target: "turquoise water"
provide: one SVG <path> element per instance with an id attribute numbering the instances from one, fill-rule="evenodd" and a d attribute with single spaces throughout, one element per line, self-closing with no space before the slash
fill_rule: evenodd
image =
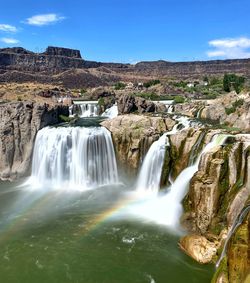
<path id="1" fill-rule="evenodd" d="M 28 191 L 23 188 L 16 187 L 16 183 L 7 183 L 1 182 L 0 188 L 0 282 L 9 283 L 15 282 L 24 283 L 56 282 L 61 283 L 71 282 L 96 283 L 112 283 L 123 282 L 140 283 L 147 282 L 151 283 L 182 282 L 195 283 L 210 282 L 213 271 L 213 266 L 201 266 L 180 251 L 178 247 L 178 236 L 171 234 L 165 226 L 161 226 L 124 215 L 120 217 L 114 217 L 114 213 L 126 205 L 124 194 L 127 190 L 124 186 L 106 187 L 84 192 L 36 191 Z"/>

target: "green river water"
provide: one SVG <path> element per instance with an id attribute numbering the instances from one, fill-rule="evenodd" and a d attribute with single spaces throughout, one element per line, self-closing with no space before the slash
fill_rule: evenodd
<path id="1" fill-rule="evenodd" d="M 176 283 L 180 282 L 193 283 L 203 283 L 210 282 L 214 270 L 214 266 L 203 266 L 198 264 L 181 252 L 178 246 L 179 236 L 170 233 L 165 226 L 158 225 L 124 215 L 120 217 L 112 217 L 113 213 L 125 205 L 123 202 L 124 194 L 128 189 L 122 186 L 100 188 L 84 192 L 36 191 L 28 191 L 23 188 L 18 187 L 16 183 L 0 182 L 0 283 L 7 283 L 55 283 L 120 283 L 147 283 Z"/>

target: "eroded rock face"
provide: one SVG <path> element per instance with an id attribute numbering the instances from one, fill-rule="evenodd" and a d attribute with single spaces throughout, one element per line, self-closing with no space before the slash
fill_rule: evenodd
<path id="1" fill-rule="evenodd" d="M 175 123 L 172 119 L 168 118 L 153 117 L 130 114 L 131 115 L 125 115 L 119 116 L 113 119 L 102 122 L 102 126 L 106 127 L 112 134 L 115 149 L 117 158 L 121 166 L 125 167 L 131 172 L 136 172 L 138 169 L 143 157 L 144 157 L 151 144 L 156 140 L 164 133 L 171 129 Z"/>
<path id="2" fill-rule="evenodd" d="M 175 179 L 181 172 L 183 170 L 189 165 L 189 162 L 194 162 L 198 155 L 200 150 L 201 150 L 202 142 L 204 142 L 203 138 L 206 138 L 203 135 L 204 129 L 189 128 L 176 133 L 176 134 L 169 136 L 171 146 L 170 149 L 170 153 L 172 161 L 172 177 Z"/>
<path id="3" fill-rule="evenodd" d="M 202 234 L 211 233 L 219 234 L 223 227 L 230 227 L 242 209 L 250 194 L 250 183 L 249 179 L 250 165 L 250 135 L 236 135 L 230 143 L 224 146 L 219 146 L 203 155 L 199 165 L 199 169 L 192 179 L 190 185 L 189 194 L 190 216 L 193 222 L 193 230 Z"/>
<path id="4" fill-rule="evenodd" d="M 26 102 L 19 102 L 7 103 L 0 105 L 0 179 L 6 180 L 7 179 L 11 180 L 26 175 L 30 167 L 33 147 L 37 131 L 45 126 L 55 124 L 59 122 L 59 115 L 68 115 L 68 107 L 61 106 L 57 106 L 53 108 L 49 108 L 48 105 L 39 105 L 32 102 Z"/>
<path id="5" fill-rule="evenodd" d="M 223 282 L 232 283 L 248 283 L 250 276 L 250 228 L 250 214 L 249 212 L 244 221 L 238 228 L 230 240 L 227 251 L 227 256 L 223 260 L 217 270 L 213 278 L 212 282 L 215 283 L 225 283 Z"/>
<path id="6" fill-rule="evenodd" d="M 164 104 L 160 103 L 155 103 L 151 101 L 145 99 L 141 97 L 139 97 L 132 95 L 126 94 L 121 96 L 118 100 L 118 111 L 119 115 L 126 114 L 137 112 L 141 114 L 143 113 L 156 112 L 165 112 L 166 108 Z"/>

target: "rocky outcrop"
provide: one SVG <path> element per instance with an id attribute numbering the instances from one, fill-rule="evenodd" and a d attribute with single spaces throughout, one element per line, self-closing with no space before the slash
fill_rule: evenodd
<path id="1" fill-rule="evenodd" d="M 147 75 L 152 75 L 176 77 L 189 77 L 196 77 L 200 75 L 216 75 L 223 75 L 226 73 L 236 73 L 249 76 L 250 74 L 250 59 L 238 59 L 234 60 L 219 60 L 205 61 L 183 62 L 168 62 L 163 60 L 152 62 L 140 62 L 135 65 L 135 70 L 140 73 Z"/>
<path id="2" fill-rule="evenodd" d="M 180 131 L 173 135 L 169 137 L 170 142 L 171 170 L 172 177 L 175 179 L 181 172 L 183 170 L 191 164 L 197 157 L 201 149 L 204 142 L 205 136 L 205 129 L 199 128 L 189 128 L 184 130 Z"/>
<path id="3" fill-rule="evenodd" d="M 226 95 L 224 95 L 214 100 L 208 101 L 192 101 L 188 103 L 179 104 L 175 105 L 175 112 L 180 113 L 187 116 L 201 119 L 213 124 L 223 125 L 244 131 L 250 131 L 250 94 L 248 93 L 238 95 L 234 92 L 233 92 Z"/>
<path id="4" fill-rule="evenodd" d="M 116 153 L 116 156 L 121 167 L 127 169 L 128 172 L 135 173 L 138 169 L 142 160 L 149 148 L 151 144 L 161 136 L 165 132 L 171 129 L 175 123 L 172 119 L 168 118 L 155 117 L 145 116 L 130 114 L 131 115 L 125 115 L 119 116 L 113 119 L 102 122 L 102 126 L 106 127 L 112 134 L 112 136 Z"/>
<path id="5" fill-rule="evenodd" d="M 182 222 L 192 234 L 184 237 L 180 241 L 181 248 L 189 255 L 197 261 L 201 263 L 207 263 L 216 260 L 222 250 L 229 232 L 250 197 L 250 135 L 239 134 L 234 136 L 228 136 L 226 144 L 215 147 L 202 155 L 199 165 L 199 169 L 193 177 L 190 183 L 188 194 L 184 201 L 184 207 L 185 211 Z M 228 249 L 227 256 L 222 262 L 213 282 L 219 283 L 220 282 L 243 282 L 249 270 L 250 262 L 250 257 L 249 250 L 250 246 L 249 235 L 249 224 L 244 224 L 240 230 L 231 239 Z M 209 132 L 207 137 L 213 133 Z"/>
<path id="6" fill-rule="evenodd" d="M 34 53 L 26 50 L 22 48 L 16 48 L 0 49 L 0 69 L 9 70 L 25 71 L 34 72 L 49 72 L 56 73 L 64 71 L 68 69 L 75 68 L 84 68 L 84 62 L 78 50 L 73 50 L 64 48 L 52 47 L 48 47 L 44 53 Z"/>
<path id="7" fill-rule="evenodd" d="M 219 235 L 224 227 L 230 227 L 240 212 L 250 194 L 250 180 L 249 176 L 250 168 L 250 135 L 237 135 L 230 141 L 230 137 L 227 145 L 216 147 L 205 154 L 202 158 L 199 165 L 199 170 L 194 176 L 191 181 L 189 192 L 189 222 L 193 223 L 192 230 L 204 235 L 210 233 Z"/>
<path id="8" fill-rule="evenodd" d="M 1 104 L 0 109 L 0 179 L 7 180 L 11 180 L 23 176 L 27 174 L 31 164 L 31 159 L 33 147 L 37 131 L 45 126 L 55 124 L 59 122 L 59 115 L 68 115 L 68 107 L 58 106 L 51 108 L 47 105 L 40 105 L 27 101 L 25 102 L 17 102 Z"/>
<path id="9" fill-rule="evenodd" d="M 140 114 L 144 113 L 155 112 L 165 112 L 166 108 L 164 104 L 160 103 L 155 103 L 149 100 L 144 99 L 144 98 L 129 94 L 125 94 L 118 98 L 118 111 L 119 115 L 132 113 L 136 112 Z"/>
<path id="10" fill-rule="evenodd" d="M 77 50 L 66 48 L 62 48 L 49 46 L 43 54 L 45 55 L 54 56 L 60 56 L 72 58 L 82 59 L 81 55 L 79 50 Z"/>
<path id="11" fill-rule="evenodd" d="M 197 235 L 190 235 L 183 237 L 180 241 L 180 247 L 186 254 L 190 256 L 198 262 L 202 264 L 206 264 L 211 262 L 216 255 L 217 251 L 217 247 L 215 243 L 208 240 L 205 237 Z"/>
<path id="12" fill-rule="evenodd" d="M 229 242 L 226 255 L 219 265 L 213 278 L 212 283 L 248 283 L 250 278 L 250 213 L 248 213 L 242 224 L 238 228 L 232 236 Z"/>

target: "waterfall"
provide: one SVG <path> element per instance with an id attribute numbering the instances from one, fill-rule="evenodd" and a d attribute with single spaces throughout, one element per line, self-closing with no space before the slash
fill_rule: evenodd
<path id="1" fill-rule="evenodd" d="M 166 105 L 167 111 L 167 113 L 173 113 L 174 111 L 174 106 L 172 105 Z"/>
<path id="2" fill-rule="evenodd" d="M 140 191 L 147 191 L 157 193 L 159 189 L 160 181 L 162 172 L 162 168 L 164 161 L 166 146 L 168 145 L 166 133 L 160 137 L 159 140 L 155 141 L 151 146 L 143 162 L 142 168 L 141 168 L 138 179 L 137 184 L 137 190 Z"/>
<path id="3" fill-rule="evenodd" d="M 203 155 L 211 150 L 216 146 L 224 144 L 229 135 L 219 134 L 213 137 L 211 142 L 207 144 L 198 157 L 194 164 L 184 169 L 178 176 L 169 189 L 169 193 L 162 198 L 163 205 L 167 208 L 167 214 L 165 215 L 166 219 L 165 224 L 175 227 L 178 223 L 182 213 L 182 201 L 186 193 L 189 184 L 191 179 L 198 170 L 199 163 L 201 159 L 202 155 Z"/>
<path id="4" fill-rule="evenodd" d="M 78 115 L 78 116 L 83 118 L 86 117 L 94 117 L 98 116 L 98 106 L 97 102 L 95 103 L 86 102 L 84 103 L 80 103 L 74 104 L 69 107 L 69 116 L 71 116 Z"/>
<path id="5" fill-rule="evenodd" d="M 62 127 L 54 128 L 48 127 L 39 131 L 36 138 L 33 156 L 31 182 L 36 187 L 68 188 L 85 189 L 119 182 L 118 181 L 117 165 L 111 135 L 109 131 L 102 127 L 87 128 L 75 127 Z"/>
<path id="6" fill-rule="evenodd" d="M 176 133 L 181 126 L 182 130 L 187 128 L 190 125 L 188 117 L 182 116 L 180 117 L 175 117 L 178 122 L 171 131 L 165 133 L 156 141 L 150 147 L 148 152 L 145 157 L 140 171 L 139 176 L 137 181 L 136 190 L 140 192 L 146 192 L 157 193 L 159 190 L 160 182 L 162 173 L 162 169 L 165 157 L 166 147 L 170 145 L 168 136 Z"/>
<path id="7" fill-rule="evenodd" d="M 204 107 L 203 107 L 199 109 L 196 115 L 196 117 L 198 120 L 201 116 L 202 110 L 203 112 Z"/>
<path id="8" fill-rule="evenodd" d="M 80 117 L 94 117 L 98 116 L 98 109 L 97 104 L 89 103 L 79 104 L 81 111 L 81 113 Z"/>
<path id="9" fill-rule="evenodd" d="M 110 119 L 114 118 L 118 116 L 118 109 L 117 104 L 114 104 L 113 106 L 107 109 L 106 110 L 101 116 L 106 117 Z"/>
<path id="10" fill-rule="evenodd" d="M 216 264 L 216 268 L 218 268 L 220 264 L 224 257 L 225 257 L 228 245 L 229 242 L 232 236 L 240 225 L 242 224 L 247 214 L 250 210 L 250 205 L 248 205 L 242 210 L 240 214 L 236 219 L 234 223 L 230 229 L 226 240 L 221 254 L 219 259 Z"/>
<path id="11" fill-rule="evenodd" d="M 226 135 L 215 135 L 210 143 L 208 143 L 199 155 L 195 163 L 185 169 L 180 173 L 176 179 L 168 189 L 168 193 L 163 196 L 159 196 L 156 194 L 152 196 L 145 193 L 142 197 L 143 201 L 141 199 L 141 194 L 139 194 L 139 202 L 134 204 L 133 206 L 129 208 L 129 212 L 138 217 L 142 217 L 160 224 L 166 225 L 174 229 L 179 228 L 179 220 L 182 214 L 183 210 L 182 205 L 182 201 L 185 195 L 188 188 L 189 183 L 194 174 L 198 171 L 198 166 L 202 156 L 216 146 L 222 145 L 226 140 L 228 136 Z M 147 174 L 143 176 L 146 178 Z M 152 160 L 151 163 L 150 164 L 153 164 Z M 158 169 L 161 171 L 161 168 Z"/>

